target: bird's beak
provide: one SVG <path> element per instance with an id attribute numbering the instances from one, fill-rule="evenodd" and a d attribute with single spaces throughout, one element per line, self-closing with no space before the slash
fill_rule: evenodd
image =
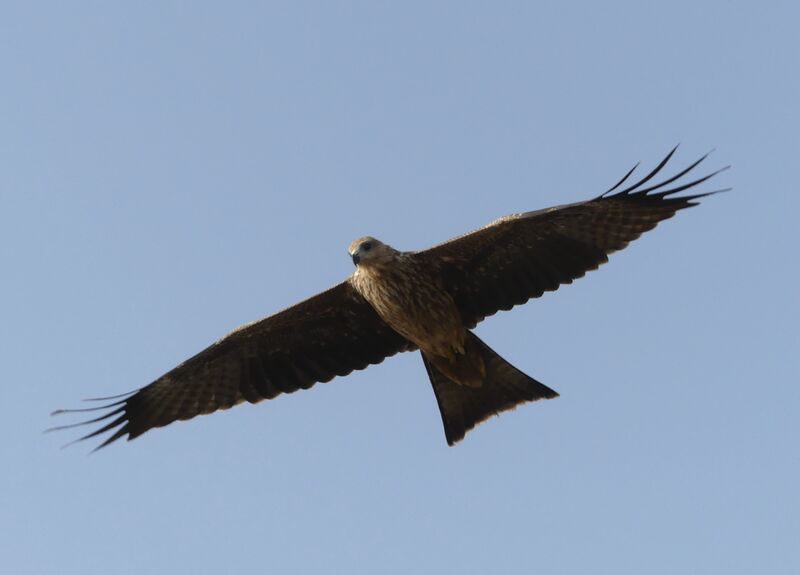
<path id="1" fill-rule="evenodd" d="M 357 251 L 352 254 L 351 255 L 353 262 L 356 265 L 358 265 L 360 260 L 360 255 L 359 257 L 358 251 Z"/>

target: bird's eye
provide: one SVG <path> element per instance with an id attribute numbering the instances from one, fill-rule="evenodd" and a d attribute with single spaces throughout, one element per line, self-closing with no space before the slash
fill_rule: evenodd
<path id="1" fill-rule="evenodd" d="M 370 251 L 372 248 L 372 243 L 370 242 L 365 242 L 361 245 L 361 249 L 362 249 L 365 251 Z"/>

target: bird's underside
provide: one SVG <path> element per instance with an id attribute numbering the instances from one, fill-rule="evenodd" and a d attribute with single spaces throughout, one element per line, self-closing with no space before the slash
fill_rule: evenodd
<path id="1" fill-rule="evenodd" d="M 377 363 L 399 352 L 419 350 L 439 404 L 447 442 L 452 445 L 483 420 L 525 402 L 556 397 L 557 393 L 509 364 L 470 331 L 486 317 L 557 289 L 605 263 L 609 254 L 624 247 L 657 224 L 715 191 L 676 196 L 705 182 L 721 170 L 684 183 L 680 183 L 706 156 L 657 184 L 651 184 L 675 152 L 674 148 L 653 170 L 632 185 L 623 187 L 636 167 L 605 193 L 588 201 L 503 217 L 473 232 L 420 252 L 400 252 L 368 236 L 352 243 L 349 250 L 358 269 L 350 278 L 330 289 L 267 318 L 241 327 L 148 385 L 129 394 L 105 399 L 117 401 L 86 409 L 59 410 L 54 413 L 103 411 L 101 416 L 53 430 L 98 422 L 100 427 L 79 439 L 110 433 L 99 448 L 126 436 L 130 440 L 153 428 L 229 408 L 244 402 L 254 403 L 315 385 Z"/>

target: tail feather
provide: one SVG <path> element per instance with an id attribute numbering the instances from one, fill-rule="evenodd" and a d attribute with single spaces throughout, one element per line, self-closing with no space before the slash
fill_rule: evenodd
<path id="1" fill-rule="evenodd" d="M 439 407 L 448 444 L 452 446 L 463 438 L 467 432 L 489 417 L 514 408 L 521 403 L 558 397 L 558 393 L 523 373 L 502 358 L 471 332 L 470 336 L 482 354 L 486 368 L 486 376 L 481 387 L 473 387 L 454 382 L 445 375 L 421 352 Z"/>

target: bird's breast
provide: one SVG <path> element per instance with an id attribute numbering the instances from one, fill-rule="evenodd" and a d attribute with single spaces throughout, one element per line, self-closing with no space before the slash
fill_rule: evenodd
<path id="1" fill-rule="evenodd" d="M 454 352 L 462 353 L 466 331 L 457 308 L 452 298 L 425 270 L 411 264 L 381 268 L 359 269 L 353 277 L 354 286 L 389 326 L 424 350 L 445 357 L 451 357 Z"/>

